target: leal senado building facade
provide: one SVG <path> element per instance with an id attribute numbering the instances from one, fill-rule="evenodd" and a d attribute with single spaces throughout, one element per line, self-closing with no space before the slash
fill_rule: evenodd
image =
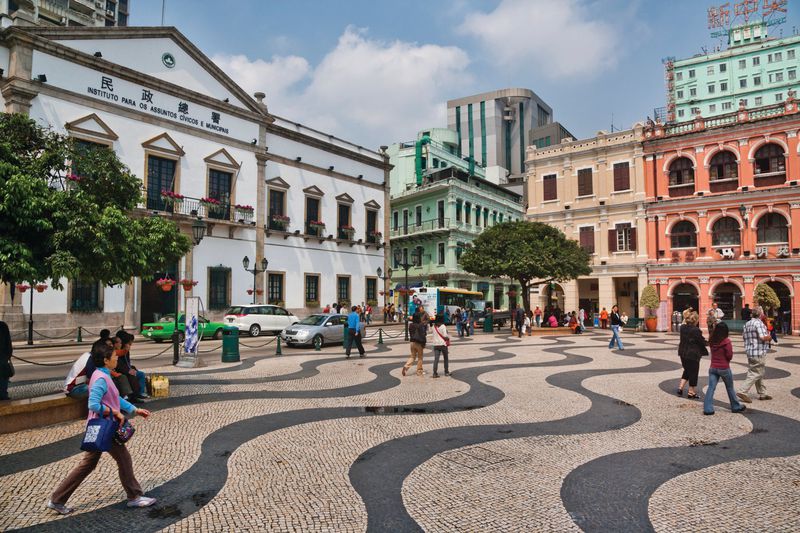
<path id="1" fill-rule="evenodd" d="M 198 216 L 208 225 L 203 240 L 167 272 L 154 272 L 154 280 L 135 279 L 125 286 L 106 287 L 101 280 L 65 280 L 65 291 L 48 290 L 35 294 L 34 319 L 56 333 L 79 326 L 135 328 L 174 310 L 176 297 L 159 290 L 155 280 L 166 275 L 174 279 L 193 279 L 199 283 L 184 295 L 200 296 L 204 315 L 218 319 L 231 304 L 275 303 L 302 317 L 331 302 L 379 301 L 377 267 L 385 268 L 384 225 L 389 163 L 386 155 L 270 114 L 263 92 L 250 97 L 175 28 L 54 28 L 13 26 L 0 32 L 1 104 L 6 112 L 25 113 L 40 123 L 85 142 L 109 146 L 142 181 L 144 199 L 134 215 L 170 217 L 189 235 Z M 28 314 L 28 297 L 12 299 L 8 286 L 0 291 L 0 317 L 17 324 Z M 242 264 L 247 255 L 251 269 L 268 261 L 266 271 L 254 277 Z M 165 197 L 164 190 L 182 198 Z"/>

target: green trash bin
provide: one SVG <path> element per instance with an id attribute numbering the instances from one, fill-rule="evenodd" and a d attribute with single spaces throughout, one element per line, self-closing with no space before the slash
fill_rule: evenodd
<path id="1" fill-rule="evenodd" d="M 238 327 L 226 325 L 223 329 L 222 336 L 222 351 L 221 362 L 240 362 L 239 345 L 239 331 Z"/>
<path id="2" fill-rule="evenodd" d="M 487 333 L 493 333 L 493 313 L 489 312 L 486 312 L 484 318 L 483 331 Z"/>

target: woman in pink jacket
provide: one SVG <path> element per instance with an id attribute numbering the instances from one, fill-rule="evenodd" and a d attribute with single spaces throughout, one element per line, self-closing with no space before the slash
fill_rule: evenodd
<path id="1" fill-rule="evenodd" d="M 110 370 L 116 368 L 118 357 L 115 350 L 106 344 L 97 343 L 92 347 L 91 357 L 96 367 L 89 381 L 88 419 L 109 415 L 115 417 L 121 425 L 126 420 L 122 412 L 147 418 L 150 414 L 149 410 L 137 408 L 120 396 L 110 374 Z M 86 452 L 83 455 L 80 463 L 69 474 L 53 493 L 47 507 L 61 514 L 70 514 L 74 509 L 66 506 L 69 497 L 96 467 L 103 452 Z M 140 485 L 135 477 L 131 458 L 125 445 L 114 442 L 108 453 L 113 457 L 117 464 L 120 478 L 128 498 L 127 507 L 146 507 L 154 504 L 157 499 L 144 496 Z"/>
<path id="2" fill-rule="evenodd" d="M 738 401 L 733 384 L 733 377 L 730 367 L 730 362 L 733 356 L 732 346 L 729 336 L 729 328 L 725 322 L 718 322 L 715 326 L 709 340 L 711 356 L 711 361 L 709 371 L 709 382 L 704 401 L 703 411 L 705 415 L 714 415 L 713 397 L 716 387 L 720 379 L 724 382 L 731 406 L 731 411 L 736 413 L 745 411 L 746 407 Z"/>

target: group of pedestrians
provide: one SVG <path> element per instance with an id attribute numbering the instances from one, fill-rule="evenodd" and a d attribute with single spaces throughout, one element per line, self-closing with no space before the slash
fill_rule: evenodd
<path id="1" fill-rule="evenodd" d="M 709 339 L 706 341 L 699 327 L 699 314 L 689 307 L 683 314 L 683 323 L 680 327 L 680 341 L 678 351 L 683 370 L 677 391 L 678 396 L 682 396 L 684 387 L 688 384 L 687 398 L 699 399 L 697 387 L 700 362 L 703 356 L 711 355 L 708 386 L 703 404 L 703 414 L 714 415 L 713 399 L 716 388 L 720 380 L 724 383 L 732 411 L 736 413 L 746 411 L 746 406 L 742 403 L 751 403 L 750 391 L 754 385 L 760 401 L 772 400 L 764 382 L 766 359 L 772 337 L 763 319 L 765 315 L 761 306 L 747 307 L 747 321 L 744 325 L 742 335 L 748 366 L 748 371 L 744 382 L 737 392 L 735 388 L 730 363 L 733 358 L 733 348 L 729 335 L 729 327 L 722 319 L 724 315 L 714 304 L 707 314 L 709 326 Z"/>
<path id="2" fill-rule="evenodd" d="M 450 320 L 455 324 L 457 335 L 460 337 L 470 336 L 474 335 L 475 327 L 475 316 L 473 308 L 466 308 L 462 310 L 461 308 L 456 308 Z"/>
<path id="3" fill-rule="evenodd" d="M 427 342 L 428 336 L 432 336 L 432 343 L 434 351 L 434 358 L 432 378 L 439 378 L 438 370 L 440 358 L 444 360 L 444 376 L 450 376 L 449 365 L 449 347 L 451 340 L 449 336 L 443 315 L 438 315 L 431 327 L 428 314 L 421 310 L 413 315 L 409 328 L 410 355 L 402 369 L 402 375 L 406 376 L 409 369 L 416 363 L 416 373 L 419 377 L 424 375 L 423 366 L 423 355 Z"/>

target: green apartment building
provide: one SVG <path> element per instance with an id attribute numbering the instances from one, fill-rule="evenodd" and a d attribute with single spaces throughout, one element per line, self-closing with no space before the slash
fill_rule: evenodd
<path id="1" fill-rule="evenodd" d="M 666 79 L 668 90 L 667 115 L 669 121 L 681 122 L 694 120 L 697 115 L 707 118 L 734 112 L 742 105 L 749 110 L 782 102 L 789 96 L 789 91 L 799 89 L 798 72 L 800 52 L 800 35 L 776 39 L 767 37 L 767 23 L 760 21 L 731 28 L 728 32 L 728 48 L 722 51 L 695 56 L 691 58 L 666 62 Z"/>
<path id="2" fill-rule="evenodd" d="M 487 301 L 491 301 L 496 308 L 509 308 L 509 289 L 518 287 L 508 280 L 481 278 L 462 271 L 458 262 L 460 255 L 485 228 L 502 222 L 523 220 L 522 196 L 486 179 L 485 170 L 472 159 L 459 157 L 457 132 L 449 129 L 435 128 L 420 132 L 416 141 L 396 144 L 389 148 L 390 163 L 393 167 L 390 173 L 390 233 L 393 299 L 395 303 L 405 303 L 405 298 L 396 291 L 405 285 L 405 271 L 396 265 L 393 258 L 395 250 L 401 250 L 406 264 L 414 264 L 408 272 L 409 287 L 432 286 L 446 286 L 481 291 Z M 519 294 L 513 299 L 519 301 Z"/>

